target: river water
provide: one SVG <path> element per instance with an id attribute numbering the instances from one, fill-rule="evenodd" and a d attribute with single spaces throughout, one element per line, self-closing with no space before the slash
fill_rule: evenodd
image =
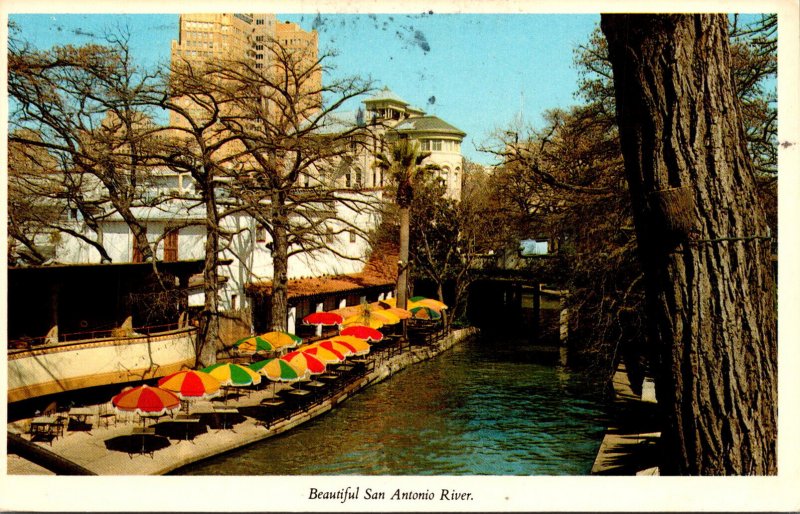
<path id="1" fill-rule="evenodd" d="M 532 346 L 498 337 L 482 337 L 457 346 L 429 361 L 416 364 L 380 383 L 367 388 L 331 411 L 286 433 L 221 456 L 182 469 L 177 473 L 191 475 L 335 475 L 588 475 L 601 441 L 606 420 L 599 386 L 579 372 L 540 362 Z"/>

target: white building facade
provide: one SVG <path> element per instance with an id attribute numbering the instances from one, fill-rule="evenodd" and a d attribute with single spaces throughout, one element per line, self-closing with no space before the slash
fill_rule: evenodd
<path id="1" fill-rule="evenodd" d="M 385 150 L 398 137 L 407 137 L 418 142 L 422 150 L 432 152 L 425 162 L 439 165 L 438 177 L 446 183 L 448 197 L 460 200 L 463 168 L 460 146 L 465 133 L 438 118 L 413 107 L 388 89 L 384 89 L 364 101 L 365 109 L 352 115 L 343 115 L 337 123 L 356 123 L 367 128 L 365 140 L 354 146 L 346 171 L 335 179 L 336 194 L 342 201 L 337 202 L 335 216 L 328 221 L 327 249 L 289 256 L 288 279 L 309 278 L 357 273 L 361 271 L 370 251 L 369 242 L 362 236 L 380 224 L 377 206 L 383 199 L 383 188 L 389 185 L 389 178 L 375 166 L 375 154 Z M 203 259 L 205 255 L 205 211 L 193 197 L 195 191 L 191 176 L 157 169 L 149 176 L 150 198 L 171 194 L 188 199 L 171 199 L 152 207 L 134 207 L 133 214 L 146 229 L 147 237 L 153 248 L 155 259 L 169 261 Z M 251 216 L 241 212 L 222 219 L 222 230 L 230 235 L 219 257 L 227 263 L 220 266 L 220 307 L 224 310 L 236 310 L 249 307 L 246 285 L 271 280 L 274 274 L 269 235 Z M 115 214 L 101 221 L 103 246 L 114 263 L 139 261 L 131 231 L 121 217 Z M 95 248 L 75 237 L 62 236 L 55 246 L 55 261 L 66 263 L 100 263 L 102 258 Z M 190 306 L 204 304 L 202 284 L 198 284 L 190 296 Z M 74 229 L 96 239 L 94 233 L 79 219 L 74 219 Z"/>

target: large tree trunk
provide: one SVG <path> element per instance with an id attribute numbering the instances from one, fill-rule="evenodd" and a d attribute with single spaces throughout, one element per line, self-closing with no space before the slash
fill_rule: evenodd
<path id="1" fill-rule="evenodd" d="M 603 15 L 601 25 L 609 44 L 609 54 L 613 67 L 620 137 L 631 194 L 641 258 L 646 278 L 649 337 L 659 348 L 662 361 L 657 372 L 658 399 L 665 412 L 663 474 L 719 475 L 776 473 L 777 405 L 777 377 L 776 300 L 767 225 L 756 195 L 753 170 L 747 152 L 739 107 L 731 75 L 726 15 Z"/>
<path id="2" fill-rule="evenodd" d="M 407 305 L 407 296 L 409 265 L 409 249 L 410 215 L 410 207 L 406 205 L 401 205 L 399 209 L 400 221 L 400 248 L 397 289 L 397 299 L 396 306 L 400 308 L 405 309 Z"/>
<path id="3" fill-rule="evenodd" d="M 206 192 L 206 211 L 207 221 L 205 248 L 205 258 L 203 274 L 204 282 L 204 307 L 201 315 L 196 354 L 200 365 L 204 367 L 216 363 L 217 342 L 219 335 L 218 291 L 219 287 L 218 275 L 219 253 L 219 220 L 217 216 L 216 204 L 213 193 Z"/>
<path id="4" fill-rule="evenodd" d="M 273 270 L 273 279 L 271 305 L 271 330 L 285 331 L 287 327 L 288 305 L 288 217 L 277 207 L 285 201 L 281 193 L 275 193 L 272 200 L 276 214 L 273 223 L 273 248 L 272 252 Z"/>

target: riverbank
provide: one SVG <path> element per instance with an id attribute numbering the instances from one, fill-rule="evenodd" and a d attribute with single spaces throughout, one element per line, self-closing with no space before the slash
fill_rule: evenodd
<path id="1" fill-rule="evenodd" d="M 633 390 L 624 363 L 619 363 L 612 381 L 614 399 L 612 404 L 611 421 L 606 431 L 591 471 L 591 475 L 615 475 L 620 476 L 643 475 L 659 475 L 657 445 L 660 434 L 657 420 L 655 399 L 646 387 L 643 394 L 638 394 Z"/>
<path id="2" fill-rule="evenodd" d="M 109 442 L 122 437 L 131 437 L 135 424 L 122 422 L 107 426 L 95 426 L 89 432 L 69 431 L 50 443 L 35 443 L 40 447 L 100 475 L 158 475 L 170 472 L 189 464 L 239 448 L 284 432 L 327 412 L 365 387 L 386 379 L 408 366 L 434 357 L 475 334 L 477 329 L 469 328 L 455 331 L 426 345 L 416 345 L 389 357 L 379 354 L 369 354 L 367 371 L 337 389 L 336 393 L 310 405 L 290 416 L 267 423 L 245 414 L 233 414 L 243 419 L 227 428 L 210 428 L 207 432 L 175 442 L 151 452 L 134 453 L 109 449 Z M 245 413 L 277 395 L 284 386 L 275 388 L 269 387 L 227 402 L 226 407 Z M 8 458 L 8 474 L 41 474 L 42 468 L 10 454 Z M 24 432 L 24 421 L 8 425 L 9 432 Z"/>

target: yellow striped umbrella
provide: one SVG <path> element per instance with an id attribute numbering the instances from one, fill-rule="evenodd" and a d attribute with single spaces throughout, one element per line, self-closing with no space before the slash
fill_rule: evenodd
<path id="1" fill-rule="evenodd" d="M 248 367 L 233 363 L 216 363 L 201 370 L 218 379 L 223 386 L 232 386 L 239 387 L 257 384 L 261 383 L 261 375 Z"/>
<path id="2" fill-rule="evenodd" d="M 363 324 L 372 328 L 379 328 L 385 325 L 395 324 L 400 322 L 402 319 L 395 314 L 385 309 L 377 309 L 367 308 L 361 313 L 344 320 L 343 325 L 346 326 L 354 324 Z"/>
<path id="3" fill-rule="evenodd" d="M 315 374 L 313 375 L 324 373 L 326 368 L 325 364 L 310 353 L 295 350 L 279 358 L 286 361 L 300 371 L 309 375 Z"/>
<path id="4" fill-rule="evenodd" d="M 364 340 L 354 336 L 338 335 L 329 339 L 332 341 L 342 343 L 347 345 L 352 348 L 353 355 L 359 355 L 357 356 L 368 354 L 371 348 L 369 344 Z"/>
<path id="5" fill-rule="evenodd" d="M 301 379 L 305 377 L 305 373 L 298 368 L 287 361 L 279 358 L 273 358 L 257 362 L 250 365 L 250 369 L 254 371 L 258 371 L 272 381 L 293 382 Z"/>
<path id="6" fill-rule="evenodd" d="M 414 303 L 413 307 L 423 307 L 427 307 L 437 311 L 440 311 L 444 309 L 447 309 L 447 305 L 440 301 L 434 299 L 423 297 L 416 296 L 418 297 L 413 297 L 409 300 Z M 408 306 L 409 310 L 412 308 L 412 306 Z"/>
<path id="7" fill-rule="evenodd" d="M 325 364 L 329 364 L 342 362 L 346 358 L 343 354 L 333 349 L 319 346 L 315 344 L 299 348 L 300 351 L 309 353 Z"/>

